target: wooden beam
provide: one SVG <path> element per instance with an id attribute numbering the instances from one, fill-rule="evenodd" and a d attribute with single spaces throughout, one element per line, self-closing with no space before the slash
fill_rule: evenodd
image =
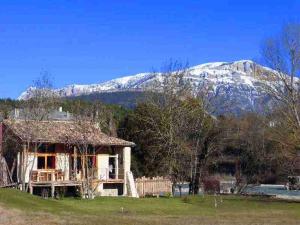
<path id="1" fill-rule="evenodd" d="M 23 191 L 25 190 L 25 186 L 26 172 L 26 163 L 27 165 L 26 155 L 27 145 L 25 144 L 23 144 L 23 148 L 21 152 L 21 166 L 20 164 L 21 170 L 21 175 L 20 173 L 21 181 L 21 190 Z"/>
<path id="2" fill-rule="evenodd" d="M 75 180 L 77 180 L 77 149 L 75 145 L 73 148 L 74 152 L 73 163 L 74 179 Z"/>

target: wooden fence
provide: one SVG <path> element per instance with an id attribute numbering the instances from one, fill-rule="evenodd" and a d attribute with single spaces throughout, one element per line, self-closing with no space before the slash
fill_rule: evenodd
<path id="1" fill-rule="evenodd" d="M 151 178 L 141 177 L 142 178 L 138 178 L 135 180 L 137 191 L 139 195 L 139 196 L 143 197 L 147 195 L 159 195 L 168 194 L 172 193 L 172 183 L 169 179 L 161 177 L 155 177 Z"/>

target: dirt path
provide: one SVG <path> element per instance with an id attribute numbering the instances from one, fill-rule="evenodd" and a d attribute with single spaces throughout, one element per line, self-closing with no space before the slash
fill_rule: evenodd
<path id="1" fill-rule="evenodd" d="M 6 209 L 1 206 L 0 207 L 0 223 L 1 225 L 4 224 L 6 225 L 11 224 L 25 224 L 25 222 L 23 218 L 21 217 L 23 217 L 22 213 L 16 210 L 10 210 Z"/>
<path id="2" fill-rule="evenodd" d="M 34 225 L 47 224 L 52 225 L 61 224 L 65 224 L 66 221 L 63 221 L 50 214 L 42 213 L 33 213 L 27 214 L 18 210 L 14 209 L 7 209 L 0 205 L 0 225 L 27 225 L 29 224 Z"/>

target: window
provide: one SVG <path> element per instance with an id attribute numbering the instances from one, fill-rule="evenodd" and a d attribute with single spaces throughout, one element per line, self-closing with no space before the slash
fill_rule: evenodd
<path id="1" fill-rule="evenodd" d="M 55 169 L 55 165 L 56 165 L 55 161 L 56 161 L 55 155 L 39 155 L 37 158 L 37 169 Z"/>
<path id="2" fill-rule="evenodd" d="M 96 167 L 96 156 L 87 156 L 88 164 L 89 168 L 92 168 Z"/>
<path id="3" fill-rule="evenodd" d="M 76 166 L 77 170 L 81 170 L 82 168 L 81 161 L 81 157 L 78 156 L 76 162 L 77 165 Z M 74 156 L 72 156 L 71 161 L 71 166 L 73 170 L 74 167 Z"/>
<path id="4" fill-rule="evenodd" d="M 109 178 L 111 179 L 115 179 L 116 177 L 116 157 L 109 157 Z"/>
<path id="5" fill-rule="evenodd" d="M 40 169 L 45 169 L 46 167 L 45 168 L 46 164 L 45 161 L 45 157 L 43 156 L 38 156 L 37 164 L 37 168 Z"/>
<path id="6" fill-rule="evenodd" d="M 97 164 L 96 163 L 96 156 L 89 156 L 91 155 L 87 156 L 86 160 L 87 160 L 86 162 L 88 167 L 91 168 L 95 168 Z M 77 170 L 81 170 L 82 168 L 82 160 L 84 160 L 84 158 L 79 156 L 77 156 L 77 161 L 76 159 L 77 165 Z M 74 156 L 72 156 L 71 161 L 71 166 L 73 170 L 74 167 Z"/>
<path id="7" fill-rule="evenodd" d="M 55 156 L 47 156 L 47 169 L 55 169 Z"/>

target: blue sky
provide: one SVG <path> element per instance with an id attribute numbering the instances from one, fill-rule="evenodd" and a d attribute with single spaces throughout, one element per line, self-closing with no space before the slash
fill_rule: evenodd
<path id="1" fill-rule="evenodd" d="M 143 1 L 119 0 L 104 1 L 96 0 L 33 0 L 21 1 L 1 0 L 0 17 L 0 98 L 8 97 L 15 98 L 37 78 L 42 71 L 47 71 L 53 76 L 55 87 L 61 87 L 68 84 L 77 83 L 83 84 L 96 83 L 123 76 L 148 71 L 154 68 L 160 68 L 162 64 L 171 58 L 186 61 L 191 65 L 214 61 L 230 61 L 242 59 L 255 59 L 259 57 L 259 45 L 264 37 L 277 33 L 285 22 L 294 21 L 299 21 L 300 1 L 296 0 L 285 0 L 244 1 L 222 0 L 218 1 L 160 0 Z"/>

